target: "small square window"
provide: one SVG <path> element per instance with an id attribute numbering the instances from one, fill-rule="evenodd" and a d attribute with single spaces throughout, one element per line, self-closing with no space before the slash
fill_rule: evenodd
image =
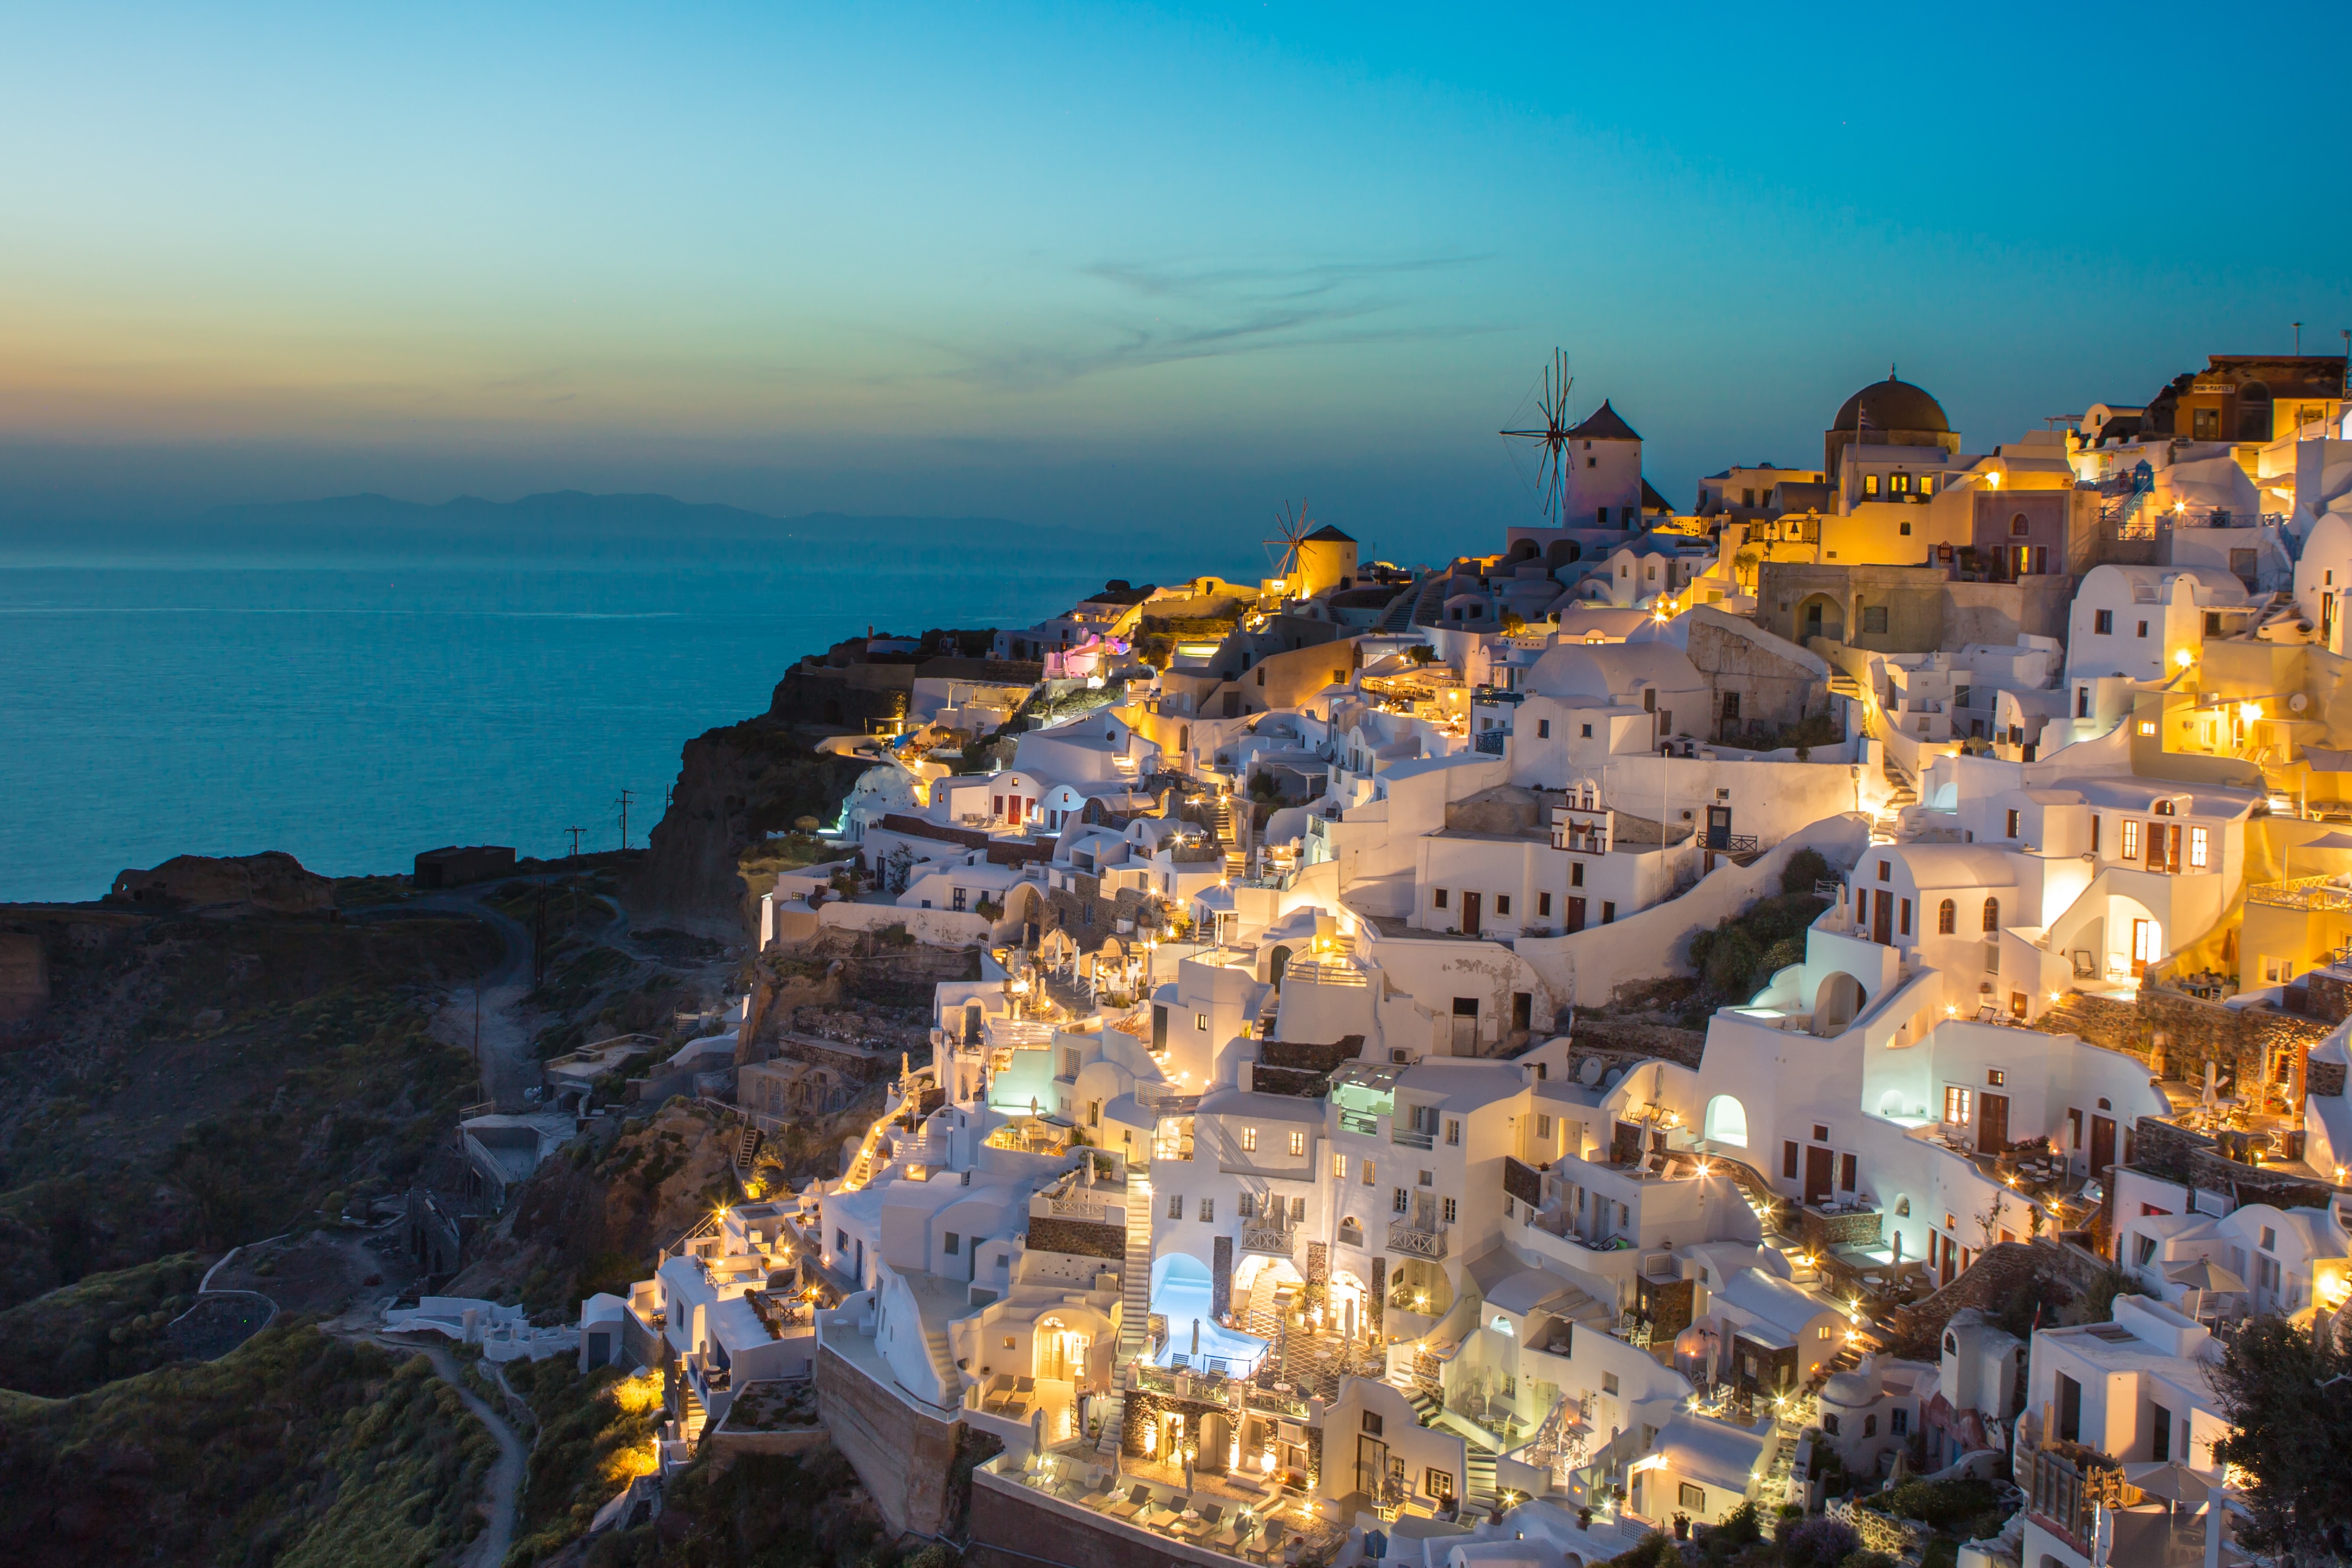
<path id="1" fill-rule="evenodd" d="M 1593 733 L 1592 724 L 1585 723 L 1580 726 L 1580 738 L 1591 739 Z"/>
<path id="2" fill-rule="evenodd" d="M 1538 917 L 1549 917 L 1552 911 L 1552 895 L 1549 892 L 1540 892 L 1538 896 Z"/>
<path id="3" fill-rule="evenodd" d="M 1496 898 L 1495 906 L 1496 916 L 1501 917 L 1509 916 L 1511 900 L 1508 895 L 1498 894 Z"/>
<path id="4" fill-rule="evenodd" d="M 1542 739 L 1549 739 L 1550 732 L 1549 720 L 1538 720 L 1538 738 Z"/>
<path id="5" fill-rule="evenodd" d="M 1678 1486 L 1678 1507 L 1695 1512 L 1703 1511 L 1706 1505 L 1706 1493 L 1704 1486 L 1688 1482 L 1681 1482 Z"/>
<path id="6" fill-rule="evenodd" d="M 961 1238 L 959 1233 L 949 1232 L 944 1235 L 943 1250 L 946 1255 L 956 1256 L 960 1254 Z"/>
<path id="7" fill-rule="evenodd" d="M 1620 1393 L 1619 1378 L 1614 1373 L 1603 1372 L 1602 1376 L 1602 1392 L 1609 1395 L 1615 1395 Z"/>
<path id="8" fill-rule="evenodd" d="M 1425 1188 L 1433 1186 L 1433 1171 L 1423 1170 L 1418 1173 L 1418 1185 Z"/>
<path id="9" fill-rule="evenodd" d="M 1989 1069 L 1987 1073 L 1987 1083 L 1989 1087 L 1998 1088 L 2005 1086 L 2005 1072 L 2000 1069 Z"/>
<path id="10" fill-rule="evenodd" d="M 1448 890 L 1442 888 L 1433 889 L 1433 907 L 1441 910 L 1448 908 Z"/>

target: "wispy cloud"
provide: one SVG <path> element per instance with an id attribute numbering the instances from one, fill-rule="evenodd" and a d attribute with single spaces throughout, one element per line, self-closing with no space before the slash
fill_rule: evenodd
<path id="1" fill-rule="evenodd" d="M 1497 329 L 1478 324 L 1381 323 L 1380 320 L 1417 302 L 1404 280 L 1473 266 L 1486 258 L 1471 255 L 1379 261 L 1326 261 L 1286 267 L 1104 261 L 1078 268 L 1078 275 L 1109 285 L 1129 302 L 1051 338 L 985 345 L 938 345 L 962 362 L 949 375 L 1013 389 L 1041 389 L 1106 373 L 1202 359 L 1298 349 L 1465 336 Z"/>

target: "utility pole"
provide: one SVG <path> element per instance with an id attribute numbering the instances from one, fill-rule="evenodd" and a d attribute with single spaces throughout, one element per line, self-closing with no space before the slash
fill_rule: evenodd
<path id="1" fill-rule="evenodd" d="M 625 787 L 621 790 L 618 802 L 620 816 L 621 847 L 625 850 L 628 841 L 627 818 L 628 809 L 633 793 Z"/>
<path id="2" fill-rule="evenodd" d="M 577 858 L 579 851 L 579 838 L 584 829 L 579 826 L 569 826 L 562 830 L 570 835 L 571 844 L 569 854 L 571 858 Z"/>

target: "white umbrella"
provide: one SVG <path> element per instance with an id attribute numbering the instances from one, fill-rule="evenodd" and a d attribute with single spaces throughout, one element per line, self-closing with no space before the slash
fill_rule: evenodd
<path id="1" fill-rule="evenodd" d="M 2169 1501 L 2194 1505 L 2205 1502 L 2210 1494 L 2223 1488 L 2223 1477 L 2200 1472 L 2176 1461 L 2153 1461 L 2122 1466 L 2125 1480 L 2147 1495 Z"/>
<path id="2" fill-rule="evenodd" d="M 2198 1298 L 2196 1305 L 2201 1307 L 2207 1294 L 2243 1292 L 2246 1289 L 2244 1282 L 2230 1270 L 2205 1258 L 2184 1262 L 2166 1266 L 2164 1272 L 2168 1282 L 2180 1285 Z"/>

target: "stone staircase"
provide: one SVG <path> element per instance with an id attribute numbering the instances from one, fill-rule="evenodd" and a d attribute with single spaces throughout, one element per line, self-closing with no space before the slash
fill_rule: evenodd
<path id="1" fill-rule="evenodd" d="M 1465 1513 L 1472 1509 L 1484 1510 L 1489 1516 L 1499 1516 L 1501 1510 L 1496 1479 L 1496 1454 L 1473 1440 L 1465 1438 L 1465 1464 L 1467 1492 Z"/>
<path id="2" fill-rule="evenodd" d="M 943 1391 L 952 1402 L 961 1402 L 962 1394 L 962 1378 L 954 1360 L 948 1332 L 942 1329 L 924 1332 L 927 1353 Z"/>
<path id="3" fill-rule="evenodd" d="M 1894 759 L 1891 754 L 1883 753 L 1883 773 L 1892 792 L 1885 808 L 1873 824 L 1873 834 L 1893 839 L 1899 826 L 1900 814 L 1905 807 L 1917 804 L 1919 798 L 1915 781 Z"/>
<path id="4" fill-rule="evenodd" d="M 1121 1273 L 1121 1329 L 1115 1353 L 1110 1393 L 1104 1404 L 1097 1454 L 1116 1455 L 1123 1439 L 1124 1404 L 1128 1369 L 1145 1346 L 1148 1329 L 1152 1237 L 1152 1188 L 1148 1176 L 1130 1165 L 1127 1180 L 1125 1250 Z"/>
<path id="5" fill-rule="evenodd" d="M 1409 1379 L 1401 1388 L 1408 1402 L 1413 1408 L 1420 1425 L 1426 1426 L 1435 1424 L 1442 1413 L 1442 1406 L 1438 1399 L 1424 1389 L 1416 1382 Z"/>
<path id="6" fill-rule="evenodd" d="M 698 1442 L 707 1424 L 707 1411 L 701 1400 L 690 1384 L 681 1380 L 678 1386 L 679 1401 L 679 1414 L 677 1423 L 680 1440 L 690 1446 Z"/>
<path id="7" fill-rule="evenodd" d="M 1247 849 L 1242 843 L 1230 798 L 1219 798 L 1214 808 L 1213 825 L 1219 841 L 1224 847 L 1224 871 L 1229 878 L 1247 875 Z"/>
<path id="8" fill-rule="evenodd" d="M 1426 578 L 1405 585 L 1385 607 L 1378 624 L 1378 630 L 1386 635 L 1411 631 L 1412 617 L 1426 583 Z"/>

